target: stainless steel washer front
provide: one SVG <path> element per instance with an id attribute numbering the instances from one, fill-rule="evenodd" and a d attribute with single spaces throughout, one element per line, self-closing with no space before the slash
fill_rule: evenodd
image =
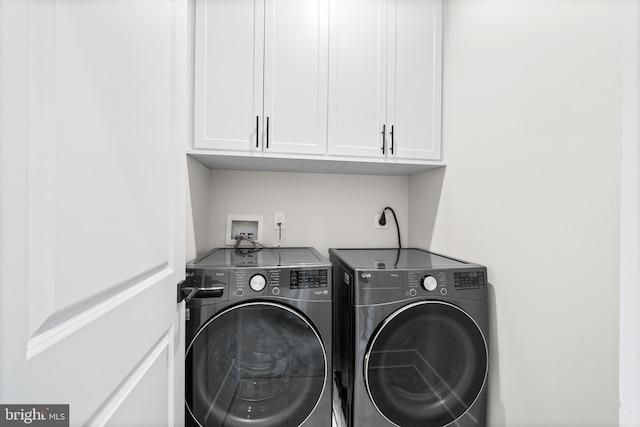
<path id="1" fill-rule="evenodd" d="M 331 425 L 332 406 L 331 365 L 332 343 L 332 319 L 331 264 L 312 248 L 275 248 L 240 250 L 224 248 L 213 250 L 187 265 L 187 284 L 182 288 L 190 297 L 187 303 L 185 378 L 186 427 L 326 427 Z"/>
<path id="2" fill-rule="evenodd" d="M 226 426 L 235 427 L 260 425 L 265 427 L 298 426 L 306 420 L 318 404 L 325 388 L 328 368 L 327 352 L 318 333 L 310 322 L 298 312 L 283 304 L 268 302 L 250 302 L 233 306 L 210 319 L 197 334 L 187 349 L 186 364 L 190 370 L 187 374 L 190 394 L 187 398 L 187 409 L 201 426 Z"/>

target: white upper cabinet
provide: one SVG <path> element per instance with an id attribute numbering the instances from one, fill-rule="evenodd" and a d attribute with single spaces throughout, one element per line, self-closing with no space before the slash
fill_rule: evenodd
<path id="1" fill-rule="evenodd" d="M 204 0 L 196 2 L 195 79 L 195 147 L 227 150 L 248 150 L 257 145 L 259 136 L 258 123 L 262 118 L 263 66 L 263 37 L 264 7 L 258 7 L 257 3 L 245 1 L 209 1 Z"/>
<path id="2" fill-rule="evenodd" d="M 196 0 L 195 128 L 194 147 L 199 148 L 251 153 L 283 153 L 324 154 L 326 150 L 328 79 L 328 2 L 321 0 L 269 0 L 247 1 Z"/>
<path id="3" fill-rule="evenodd" d="M 190 155 L 212 168 L 296 171 L 408 174 L 442 165 L 441 144 L 442 0 L 195 0 L 194 143 Z"/>
<path id="4" fill-rule="evenodd" d="M 333 155 L 394 159 L 440 160 L 441 137 L 442 0 L 331 0 L 329 121 L 328 152 Z"/>
<path id="5" fill-rule="evenodd" d="M 382 157 L 382 130 L 386 120 L 387 48 L 387 0 L 331 0 L 330 62 L 329 123 L 329 145 L 328 150 L 329 154 L 375 157 Z"/>

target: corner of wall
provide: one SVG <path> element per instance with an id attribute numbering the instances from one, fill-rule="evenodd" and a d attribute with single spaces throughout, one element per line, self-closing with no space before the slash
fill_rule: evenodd
<path id="1" fill-rule="evenodd" d="M 186 260 L 190 260 L 201 254 L 209 249 L 209 199 L 208 194 L 210 170 L 193 158 L 187 156 L 187 196 L 186 231 L 185 244 L 186 250 L 185 254 Z"/>
<path id="2" fill-rule="evenodd" d="M 437 217 L 438 208 L 444 182 L 445 171 L 445 167 L 439 168 L 410 176 L 408 186 L 409 190 L 408 205 L 408 219 L 410 234 L 407 242 L 409 247 L 417 247 L 425 249 L 430 249 L 432 239 Z"/>

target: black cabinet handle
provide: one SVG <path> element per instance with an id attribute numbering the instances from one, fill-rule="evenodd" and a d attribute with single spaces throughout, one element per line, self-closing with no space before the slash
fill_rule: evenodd
<path id="1" fill-rule="evenodd" d="M 390 151 L 393 156 L 394 152 L 394 125 L 392 125 L 391 128 L 390 137 L 391 135 L 391 144 Z"/>
<path id="2" fill-rule="evenodd" d="M 266 122 L 266 147 L 268 150 L 269 146 L 269 118 L 267 115 Z"/>
<path id="3" fill-rule="evenodd" d="M 256 116 L 256 148 L 259 148 L 259 116 Z"/>
<path id="4" fill-rule="evenodd" d="M 381 131 L 383 137 L 382 142 L 382 152 L 383 156 L 385 154 L 386 146 L 386 124 L 383 124 L 383 128 L 382 133 Z"/>

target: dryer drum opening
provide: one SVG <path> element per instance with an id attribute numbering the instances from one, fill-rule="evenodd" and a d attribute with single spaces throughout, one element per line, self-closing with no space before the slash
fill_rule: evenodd
<path id="1" fill-rule="evenodd" d="M 429 301 L 409 305 L 397 311 L 386 320 L 375 334 L 369 345 L 365 360 L 365 381 L 370 398 L 380 413 L 391 422 L 399 426 L 444 426 L 459 418 L 473 405 L 484 385 L 488 367 L 486 342 L 478 326 L 469 315 L 454 305 L 436 301 Z"/>

